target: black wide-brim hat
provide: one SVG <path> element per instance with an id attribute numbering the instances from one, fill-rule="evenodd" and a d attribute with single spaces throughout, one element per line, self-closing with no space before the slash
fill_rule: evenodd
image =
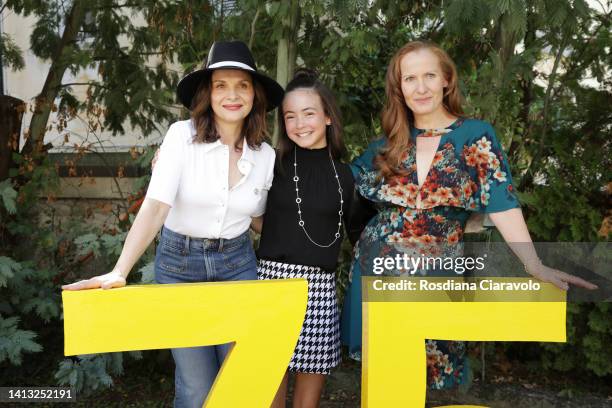
<path id="1" fill-rule="evenodd" d="M 250 73 L 255 81 L 261 84 L 265 91 L 267 102 L 267 110 L 272 110 L 281 104 L 284 94 L 283 88 L 274 80 L 263 74 L 258 72 L 251 52 L 246 44 L 240 41 L 221 41 L 213 43 L 208 55 L 207 60 L 202 68 L 187 75 L 180 80 L 177 87 L 177 96 L 179 100 L 186 108 L 191 110 L 191 104 L 200 83 L 211 75 L 212 71 L 219 69 L 237 69 Z"/>

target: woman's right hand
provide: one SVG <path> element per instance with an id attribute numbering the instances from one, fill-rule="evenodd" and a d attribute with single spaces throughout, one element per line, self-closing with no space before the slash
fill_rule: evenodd
<path id="1" fill-rule="evenodd" d="M 61 286 L 63 290 L 79 290 L 101 288 L 108 289 L 126 286 L 126 279 L 118 270 L 114 269 L 114 270 L 106 274 L 93 277 L 89 279 L 83 280 L 70 284 Z"/>
<path id="2" fill-rule="evenodd" d="M 146 198 L 143 203 L 128 233 L 120 256 L 111 272 L 67 285 L 61 287 L 65 290 L 76 290 L 100 288 L 107 289 L 126 286 L 126 278 L 132 268 L 153 240 L 155 236 L 163 224 L 171 207 L 167 204 L 154 199 Z"/>

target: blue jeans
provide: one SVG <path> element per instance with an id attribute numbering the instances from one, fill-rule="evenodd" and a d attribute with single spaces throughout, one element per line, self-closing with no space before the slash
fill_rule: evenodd
<path id="1" fill-rule="evenodd" d="M 161 236 L 161 240 L 157 248 L 155 263 L 155 281 L 160 284 L 223 281 L 256 280 L 256 259 L 248 231 L 233 239 L 206 239 L 192 238 L 172 231 L 164 227 Z M 179 408 L 201 408 L 205 399 L 230 348 L 232 343 L 220 345 L 171 349 L 176 366 L 175 375 L 175 394 L 174 407 Z"/>

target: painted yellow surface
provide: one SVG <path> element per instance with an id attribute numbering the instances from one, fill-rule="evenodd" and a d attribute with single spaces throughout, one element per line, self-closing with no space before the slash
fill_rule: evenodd
<path id="1" fill-rule="evenodd" d="M 363 302 L 364 338 L 362 388 L 362 406 L 375 408 L 384 407 L 424 407 L 426 396 L 426 362 L 425 339 L 481 341 L 537 341 L 566 342 L 566 302 Z M 457 407 L 470 407 L 466 405 Z"/>
<path id="2" fill-rule="evenodd" d="M 303 320 L 307 301 L 307 284 L 305 280 L 294 279 L 275 281 L 129 286 L 122 289 L 63 292 L 66 355 L 193 346 L 236 342 L 224 364 L 206 403 L 205 407 L 269 407 L 280 382 L 296 343 Z M 399 407 L 423 407 L 425 403 L 426 383 L 425 339 L 437 339 L 479 341 L 540 341 L 563 342 L 566 338 L 565 324 L 566 302 L 420 302 L 367 302 L 363 303 L 364 319 L 364 354 L 362 384 L 362 406 L 376 408 Z M 480 408 L 475 406 L 461 405 L 441 408 Z"/>
<path id="3" fill-rule="evenodd" d="M 307 298 L 307 281 L 302 279 L 283 280 L 132 286 L 109 290 L 66 291 L 62 293 L 64 312 L 65 354 L 72 355 L 135 350 L 174 348 L 235 342 L 205 403 L 205 407 L 268 407 L 272 401 L 293 353 L 305 314 Z"/>

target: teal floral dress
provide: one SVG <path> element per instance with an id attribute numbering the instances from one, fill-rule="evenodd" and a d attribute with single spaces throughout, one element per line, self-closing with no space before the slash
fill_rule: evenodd
<path id="1" fill-rule="evenodd" d="M 356 248 L 355 259 L 352 266 L 352 281 L 345 300 L 342 315 L 342 341 L 347 345 L 352 356 L 359 357 L 361 348 L 361 275 L 372 275 L 372 262 L 375 257 L 392 256 L 418 246 L 420 253 L 435 256 L 453 254 L 461 245 L 465 226 L 470 215 L 474 212 L 488 213 L 497 212 L 519 207 L 506 157 L 491 125 L 479 120 L 460 118 L 447 128 L 433 130 L 411 129 L 413 142 L 402 158 L 402 164 L 407 171 L 406 175 L 388 180 L 380 180 L 373 161 L 379 151 L 386 144 L 386 138 L 372 142 L 364 153 L 352 163 L 352 167 L 356 188 L 361 196 L 373 203 L 377 212 L 364 229 Z M 467 368 L 464 342 L 427 340 L 425 345 L 427 354 L 427 380 L 429 388 L 440 389 L 455 387 L 467 378 Z M 419 189 L 416 166 L 416 137 L 442 137 L 423 185 Z M 419 271 L 420 274 L 439 275 L 441 271 Z M 400 275 L 402 271 L 395 271 L 390 274 Z"/>

